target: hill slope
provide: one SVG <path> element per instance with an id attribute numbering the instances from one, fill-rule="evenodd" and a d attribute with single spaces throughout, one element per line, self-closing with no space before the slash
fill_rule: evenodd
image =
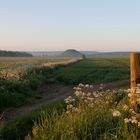
<path id="1" fill-rule="evenodd" d="M 69 57 L 80 57 L 82 55 L 79 51 L 72 49 L 71 49 L 64 51 L 62 54 L 62 56 Z"/>

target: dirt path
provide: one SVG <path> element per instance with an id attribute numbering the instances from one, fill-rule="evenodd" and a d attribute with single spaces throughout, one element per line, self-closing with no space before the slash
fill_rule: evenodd
<path id="1" fill-rule="evenodd" d="M 27 113 L 31 112 L 44 106 L 46 106 L 46 105 L 59 100 L 64 99 L 69 96 L 74 94 L 72 93 L 74 93 L 73 86 L 56 85 L 46 85 L 42 87 L 37 91 L 39 92 L 38 96 L 39 94 L 39 99 L 35 100 L 33 104 L 25 106 L 24 106 L 17 108 L 11 108 L 4 112 L 4 118 L 6 121 L 9 120 L 16 118 L 18 116 L 20 116 Z M 113 89 L 112 84 L 106 84 L 105 90 L 106 89 Z M 97 91 L 99 89 L 100 85 L 94 85 L 94 89 L 93 87 L 92 91 Z"/>
<path id="2" fill-rule="evenodd" d="M 40 95 L 40 99 L 36 100 L 33 104 L 25 106 L 24 106 L 17 108 L 11 108 L 4 112 L 4 119 L 6 120 L 10 120 L 22 115 L 30 112 L 40 108 L 46 105 L 59 100 L 64 99 L 68 96 L 72 95 L 73 93 L 73 88 L 69 86 L 57 85 L 46 85 L 48 86 L 43 86 L 40 90 L 39 88 Z"/>

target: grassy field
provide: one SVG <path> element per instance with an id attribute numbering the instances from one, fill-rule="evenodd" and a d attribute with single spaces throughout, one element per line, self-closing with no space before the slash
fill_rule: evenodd
<path id="1" fill-rule="evenodd" d="M 93 83 L 93 84 L 117 81 L 124 81 L 125 82 L 129 80 L 129 72 L 130 74 L 129 65 L 129 59 L 127 58 L 114 58 L 106 59 L 100 58 L 96 58 L 94 59 L 86 59 L 75 64 L 64 67 L 61 68 L 61 67 L 53 71 L 47 75 L 48 82 L 55 82 L 67 84 L 71 84 L 88 83 Z M 128 82 L 127 83 L 128 85 Z"/>
<path id="2" fill-rule="evenodd" d="M 45 63 L 52 62 L 58 62 L 66 60 L 69 60 L 69 58 L 54 58 L 50 59 L 52 58 L 42 57 L 0 57 L 0 69 L 4 69 L 13 67 L 13 68 L 15 67 L 16 69 L 18 65 L 19 67 L 22 66 L 38 65 L 41 65 Z"/>
<path id="3" fill-rule="evenodd" d="M 64 65 L 68 63 L 74 63 L 72 62 L 76 60 L 71 61 L 70 59 L 55 59 L 37 58 L 1 58 L 0 61 L 0 65 L 2 69 L 0 72 L 2 71 L 4 73 L 0 73 L 0 111 L 4 109 L 5 108 L 12 107 L 16 107 L 27 104 L 31 103 L 35 98 L 37 93 L 36 94 L 36 89 L 47 82 L 47 78 L 44 76 L 50 71 L 52 71 L 52 66 Z M 7 67 L 3 67 L 6 65 L 7 65 Z"/>
<path id="4" fill-rule="evenodd" d="M 96 58 L 86 59 L 72 64 L 66 65 L 59 65 L 54 68 L 47 68 L 43 66 L 40 66 L 40 64 L 44 64 L 44 60 L 29 60 L 22 57 L 19 61 L 19 67 L 21 63 L 24 67 L 24 65 L 37 64 L 36 67 L 30 68 L 32 69 L 27 69 L 20 79 L 5 79 L 1 78 L 0 85 L 0 109 L 3 110 L 10 107 L 16 107 L 27 104 L 31 103 L 35 98 L 38 93 L 36 92 L 38 88 L 45 84 L 57 84 L 76 85 L 80 83 L 89 84 L 111 83 L 118 87 L 125 87 L 125 86 L 129 87 L 129 72 L 130 74 L 129 65 L 129 58 Z M 25 135 L 27 135 L 27 132 L 31 133 L 31 129 L 33 125 L 33 121 L 40 116 L 40 113 L 30 114 L 9 122 L 2 126 L 1 132 L 3 137 L 8 140 L 11 135 L 13 135 L 12 139 L 24 139 Z M 46 128 L 42 132 L 38 134 L 39 138 L 36 138 L 36 134 L 33 139 L 41 139 L 41 135 L 44 135 L 45 131 L 56 131 L 60 130 L 49 130 L 44 122 L 45 121 L 49 121 L 53 122 L 53 118 L 57 118 L 55 120 L 59 119 L 63 122 L 68 121 L 67 119 L 71 119 L 70 116 L 66 117 L 66 121 L 63 117 L 66 115 L 59 116 L 59 113 L 52 111 L 52 119 L 42 118 L 40 126 L 43 124 Z M 115 121 L 111 116 L 110 111 L 106 108 L 99 108 L 97 116 L 94 116 L 94 110 L 87 118 L 88 121 L 90 119 L 90 115 L 96 118 L 100 115 L 99 124 L 100 125 L 102 121 L 104 112 L 108 118 L 109 116 L 108 122 Z M 107 133 L 111 130 L 108 129 L 116 129 L 119 123 L 112 124 L 110 122 L 106 129 L 108 130 Z M 89 124 L 82 124 L 85 122 L 80 122 L 84 127 L 83 131 L 88 132 L 84 135 L 89 135 L 89 131 L 85 129 Z M 17 65 L 9 60 L 7 64 L 12 66 Z M 116 96 L 114 100 L 119 100 L 118 103 L 122 98 L 123 103 L 123 97 L 118 97 Z M 77 123 L 77 128 L 76 126 L 75 131 L 80 129 L 79 123 Z M 99 135 L 91 135 L 91 137 L 99 138 Z M 107 132 L 102 128 L 99 128 L 99 131 Z M 94 119 L 96 120 L 91 120 L 91 124 L 98 120 Z M 67 109 L 61 106 L 63 111 Z M 69 132 L 73 130 L 69 130 L 65 133 L 68 134 Z M 112 104 L 112 109 L 114 106 L 118 107 L 114 104 Z M 56 60 L 51 60 L 51 62 L 56 62 Z M 76 120 L 82 116 L 77 116 Z M 73 138 L 75 138 L 75 133 L 73 133 Z M 57 108 L 58 104 L 53 105 Z M 67 124 L 72 123 L 76 123 L 71 121 Z M 122 131 L 120 129 L 116 132 L 120 134 L 118 131 Z M 81 135 L 81 132 L 78 132 L 78 135 Z M 37 129 L 43 129 L 39 128 L 37 124 Z M 18 126 L 18 130 L 14 129 Z M 33 128 L 33 132 L 37 130 Z M 30 136 L 26 138 L 30 140 Z M 49 135 L 48 139 L 52 138 Z M 45 63 L 49 61 L 46 59 Z M 86 116 L 83 114 L 82 118 Z M 53 117 L 53 115 L 54 115 L 59 117 Z M 107 112 L 102 111 L 105 109 Z M 88 109 L 87 112 L 83 112 L 83 113 L 88 113 Z M 51 123 L 51 127 L 54 127 Z M 29 128 L 26 131 L 25 128 Z M 117 131 L 113 131 L 113 135 L 114 133 Z M 77 120 L 80 121 L 85 121 L 83 120 Z M 62 61 L 61 59 L 57 61 Z M 92 128 L 93 130 L 96 126 Z M 62 128 L 64 130 L 67 128 Z M 93 132 L 96 133 L 96 130 Z M 3 65 L 1 62 L 1 66 Z M 86 140 L 86 136 L 84 136 Z M 104 134 L 99 133 L 102 135 Z M 58 132 L 57 131 L 56 136 Z"/>
<path id="5" fill-rule="evenodd" d="M 35 67 L 39 67 L 45 65 L 49 63 L 55 63 L 71 60 L 68 58 L 54 58 L 50 59 L 52 58 L 42 57 L 0 57 L 0 77 L 2 77 L 6 76 L 6 78 L 19 78 L 18 74 L 19 75 L 20 75 L 27 71 L 29 69 L 33 69 Z"/>
<path id="6" fill-rule="evenodd" d="M 48 60 L 44 63 L 45 60 L 40 58 L 35 60 L 32 58 L 29 60 L 24 58 L 20 58 L 20 60 L 8 61 L 8 65 L 17 65 L 13 62 L 17 61 L 18 64 L 22 64 L 25 63 L 24 65 L 32 63 L 32 64 L 37 63 L 35 64 L 39 63 L 36 67 L 29 69 L 26 70 L 18 79 L 14 79 L 0 78 L 0 108 L 7 107 L 15 106 L 19 106 L 31 102 L 35 96 L 34 91 L 40 86 L 44 84 L 51 83 L 55 83 L 71 85 L 75 85 L 81 83 L 99 84 L 100 83 L 114 82 L 117 81 L 119 86 L 124 85 L 128 85 L 129 83 L 129 59 L 125 58 L 99 59 L 86 59 L 73 64 L 65 65 L 67 66 L 61 65 L 60 65 L 54 68 L 47 68 L 43 66 L 39 66 L 47 63 L 46 62 L 50 61 Z M 49 60 L 52 62 L 52 61 L 56 63 L 57 60 Z M 57 61 L 63 61 L 61 62 L 65 61 L 61 59 Z M 6 59 L 5 62 L 6 63 Z"/>

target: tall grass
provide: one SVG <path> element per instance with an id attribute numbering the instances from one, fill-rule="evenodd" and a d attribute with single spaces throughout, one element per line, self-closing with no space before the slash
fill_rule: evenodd
<path id="1" fill-rule="evenodd" d="M 76 100 L 71 97 L 69 97 L 65 100 L 67 104 L 67 109 L 63 113 L 59 114 L 56 112 L 54 112 L 50 114 L 42 113 L 38 123 L 37 121 L 32 128 L 32 135 L 27 135 L 25 139 L 28 140 L 55 140 L 59 139 L 68 140 L 66 139 L 73 140 L 94 140 L 92 139 L 99 140 L 109 140 L 107 139 L 116 140 L 127 140 L 128 138 L 133 140 L 139 138 L 139 135 L 136 133 L 138 129 L 137 124 L 134 123 L 130 124 L 132 128 L 129 128 L 124 120 L 126 119 L 124 118 L 131 116 L 130 110 L 131 106 L 128 101 L 127 92 L 124 90 L 115 91 L 111 92 L 107 91 L 103 92 L 103 91 L 98 92 L 98 94 L 93 93 L 93 94 L 88 91 L 86 85 L 86 90 L 81 90 L 79 87 L 75 89 L 77 90 L 75 93 L 76 97 Z M 107 95 L 104 94 L 107 93 Z"/>
<path id="2" fill-rule="evenodd" d="M 46 64 L 48 65 L 42 64 L 42 66 L 38 66 L 30 69 L 30 68 L 25 71 L 20 76 L 19 74 L 17 79 L 16 77 L 13 78 L 5 76 L 4 77 L 0 75 L 0 111 L 8 107 L 17 107 L 26 104 L 31 103 L 35 98 L 37 88 L 44 84 L 48 83 L 48 78 L 47 76 L 55 70 L 53 69 L 57 69 L 64 66 L 75 63 L 81 60 L 82 59 L 73 59 L 75 60 L 70 60 L 58 62 L 54 62 L 48 63 Z"/>
<path id="3" fill-rule="evenodd" d="M 31 131 L 35 121 L 39 122 L 38 121 L 38 116 L 39 118 L 41 113 L 42 115 L 42 112 L 47 112 L 45 113 L 50 114 L 54 111 L 58 111 L 56 112 L 61 113 L 65 107 L 67 105 L 63 102 L 65 101 L 57 101 L 48 105 L 38 109 L 34 111 L 18 117 L 13 120 L 8 121 L 4 123 L 1 123 L 0 121 L 0 140 L 18 140 L 16 139 L 24 140 L 24 137 L 30 133 L 31 135 Z"/>

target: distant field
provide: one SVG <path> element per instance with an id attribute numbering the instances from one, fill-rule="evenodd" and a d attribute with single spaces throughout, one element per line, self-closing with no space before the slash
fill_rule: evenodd
<path id="1" fill-rule="evenodd" d="M 75 64 L 60 68 L 56 70 L 55 70 L 49 74 L 48 75 L 47 77 L 48 81 L 53 81 L 62 83 L 66 84 L 70 84 L 87 83 L 99 83 L 104 82 L 123 81 L 129 81 L 129 72 L 130 74 L 129 65 L 129 59 L 127 58 L 105 58 L 107 59 L 101 58 L 92 58 L 90 59 L 86 59 Z"/>
<path id="2" fill-rule="evenodd" d="M 58 62 L 66 60 L 69 60 L 69 58 L 55 58 L 39 57 L 1 57 L 0 60 L 0 69 L 14 68 L 15 66 L 15 68 L 23 66 L 26 67 L 26 66 L 41 65 L 45 63 L 52 62 Z"/>
<path id="3" fill-rule="evenodd" d="M 130 71 L 129 70 L 129 59 L 128 57 L 126 58 L 92 58 L 86 59 L 77 63 L 67 66 L 60 67 L 50 72 L 50 71 L 44 75 L 49 83 L 59 83 L 70 84 L 87 83 L 95 83 L 108 82 L 124 80 L 129 80 L 129 75 Z M 33 57 L 27 58 L 29 57 L 16 58 L 12 57 L 10 58 L 6 57 L 2 57 L 1 59 L 0 57 L 0 73 L 5 72 L 10 73 L 14 73 L 16 76 L 16 73 L 26 71 L 26 69 L 43 66 L 43 65 L 47 66 L 52 64 L 50 63 L 55 63 L 64 62 L 70 60 L 70 58 L 59 58 Z"/>
<path id="4" fill-rule="evenodd" d="M 48 65 L 49 62 L 49 64 L 52 63 L 64 62 L 70 60 L 69 58 L 55 58 L 39 57 L 0 57 L 0 77 L 2 77 L 6 75 L 7 75 L 6 77 L 10 78 L 14 77 L 14 78 L 18 77 L 19 73 L 21 74 L 25 72 L 28 69 L 33 69 L 35 67 L 39 67 L 43 65 Z"/>

